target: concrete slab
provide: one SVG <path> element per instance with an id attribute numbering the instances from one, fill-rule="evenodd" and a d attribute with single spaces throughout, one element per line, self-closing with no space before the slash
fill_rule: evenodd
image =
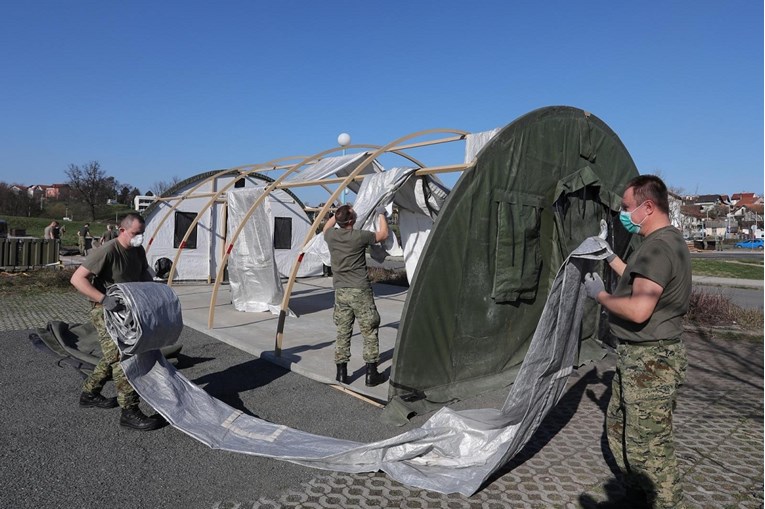
<path id="1" fill-rule="evenodd" d="M 274 352 L 278 317 L 267 312 L 259 313 L 240 312 L 233 308 L 229 286 L 221 286 L 216 301 L 213 327 L 208 329 L 209 304 L 212 294 L 213 285 L 180 283 L 172 285 L 182 304 L 184 324 L 234 347 L 312 379 L 327 384 L 335 384 L 334 345 L 336 330 L 333 320 L 334 292 L 332 288 L 332 278 L 327 277 L 301 278 L 294 285 L 289 309 L 297 316 L 286 317 L 281 356 L 276 356 Z M 389 377 L 393 353 L 407 288 L 375 283 L 373 290 L 381 321 L 379 332 L 381 358 L 379 369 Z M 351 361 L 349 365 L 350 384 L 346 387 L 354 392 L 379 402 L 387 402 L 388 382 L 371 388 L 364 385 L 365 365 L 362 356 L 363 340 L 355 325 L 351 343 Z"/>

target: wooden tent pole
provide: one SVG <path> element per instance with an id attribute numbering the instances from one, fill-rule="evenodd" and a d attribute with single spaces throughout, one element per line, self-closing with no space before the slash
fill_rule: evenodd
<path id="1" fill-rule="evenodd" d="M 274 171 L 282 168 L 274 166 L 266 166 L 263 164 L 249 164 L 222 170 L 203 180 L 181 196 L 167 197 L 168 198 L 158 197 L 154 201 L 173 201 L 177 200 L 177 203 L 171 207 L 163 217 L 148 242 L 145 250 L 148 253 L 155 239 L 157 234 L 166 221 L 182 201 L 188 198 L 197 196 L 191 196 L 191 194 L 209 181 L 234 171 L 242 171 L 247 168 L 251 169 L 256 168 L 259 172 Z M 454 141 L 464 138 L 464 134 L 457 137 L 447 138 L 403 146 L 395 147 L 388 150 L 388 152 L 396 153 L 410 160 L 420 167 L 425 166 L 401 151 L 409 148 L 413 148 Z M 274 161 L 289 159 L 290 158 L 281 158 Z"/>
<path id="2" fill-rule="evenodd" d="M 338 177 L 318 180 L 304 181 L 277 185 L 277 188 L 282 189 L 288 189 L 298 187 L 305 187 L 319 185 L 322 183 L 330 184 L 341 183 L 345 181 L 346 177 Z M 459 164 L 457 165 L 440 166 L 425 168 L 417 169 L 414 175 L 418 176 L 459 171 L 464 171 L 470 164 Z M 361 181 L 372 174 L 367 174 L 363 175 L 358 175 L 351 179 L 353 181 Z"/>

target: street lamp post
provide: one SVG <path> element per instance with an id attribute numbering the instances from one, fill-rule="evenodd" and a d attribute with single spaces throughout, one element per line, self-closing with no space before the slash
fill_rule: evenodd
<path id="1" fill-rule="evenodd" d="M 346 155 L 346 151 L 345 147 L 350 146 L 351 139 L 350 135 L 345 132 L 342 133 L 337 136 L 337 141 L 340 146 L 343 147 L 342 154 L 344 156 Z M 347 192 L 347 187 L 341 194 L 341 200 L 342 204 L 346 204 L 345 203 Z"/>

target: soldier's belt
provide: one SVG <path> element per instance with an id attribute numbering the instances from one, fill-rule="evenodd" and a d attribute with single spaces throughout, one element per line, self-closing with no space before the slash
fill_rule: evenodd
<path id="1" fill-rule="evenodd" d="M 626 345 L 633 346 L 665 346 L 674 345 L 680 343 L 681 339 L 679 338 L 658 340 L 646 341 L 632 341 L 619 338 L 619 342 Z"/>

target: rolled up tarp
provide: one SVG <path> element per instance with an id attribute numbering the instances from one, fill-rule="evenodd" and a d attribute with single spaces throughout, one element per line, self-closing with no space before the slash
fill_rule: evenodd
<path id="1" fill-rule="evenodd" d="M 105 310 L 105 323 L 107 331 L 117 344 L 120 351 L 125 355 L 133 355 L 159 349 L 176 343 L 183 329 L 181 305 L 174 291 L 166 285 L 152 282 L 140 282 L 136 283 L 123 283 L 112 285 L 107 291 L 107 295 L 115 297 L 125 308 L 115 312 Z"/>

